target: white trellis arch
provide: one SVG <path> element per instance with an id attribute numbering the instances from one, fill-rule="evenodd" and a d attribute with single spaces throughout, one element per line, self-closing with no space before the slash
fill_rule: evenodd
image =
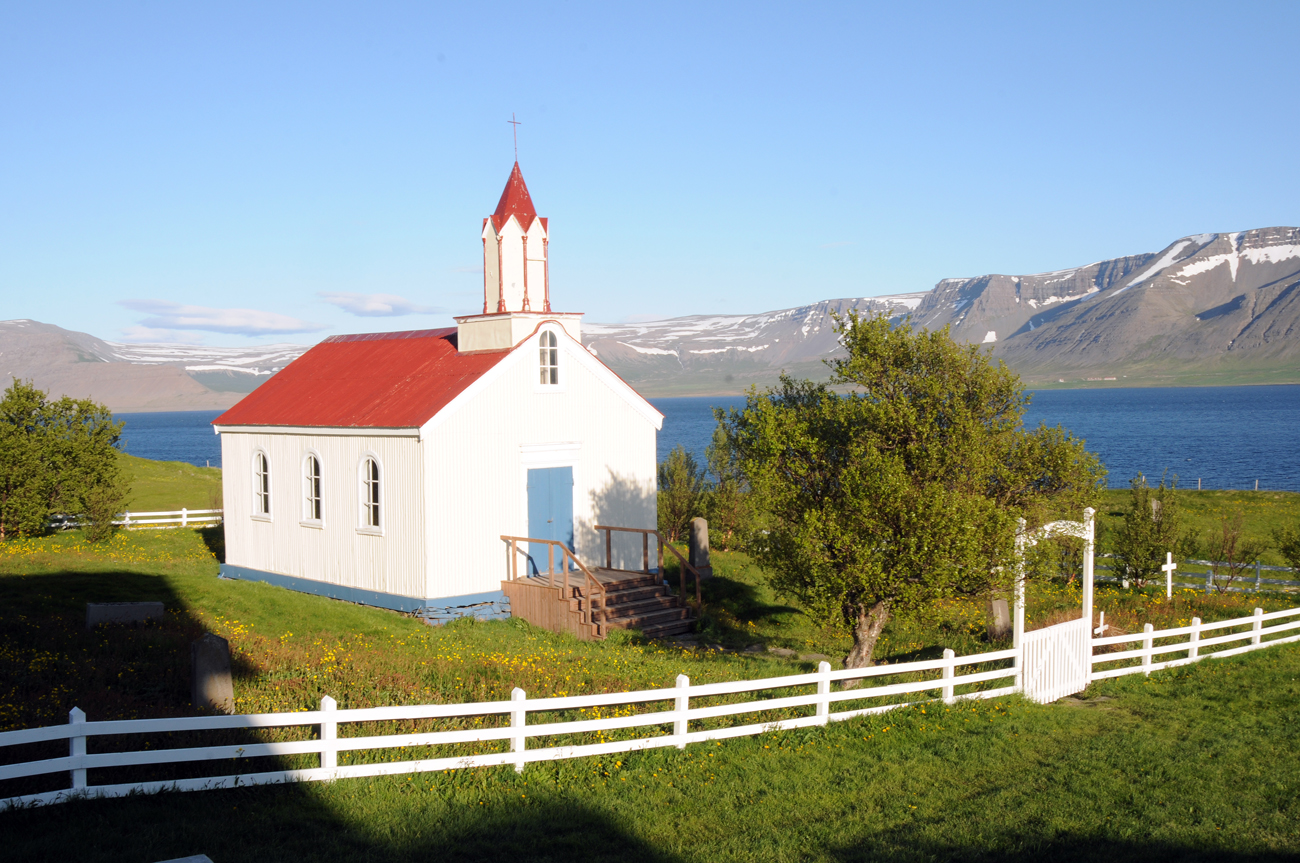
<path id="1" fill-rule="evenodd" d="M 1033 531 L 1027 531 L 1025 519 L 1021 519 L 1015 540 L 1016 557 L 1014 626 L 1013 635 L 1017 666 L 1016 685 L 1031 700 L 1047 703 L 1082 690 L 1089 684 L 1091 676 L 1091 629 L 1092 625 L 1095 545 L 1095 509 L 1086 508 L 1083 522 L 1055 521 Z M 1082 613 L 1080 619 L 1025 633 L 1025 582 L 1024 549 L 1052 536 L 1074 536 L 1084 539 L 1082 602 Z"/>

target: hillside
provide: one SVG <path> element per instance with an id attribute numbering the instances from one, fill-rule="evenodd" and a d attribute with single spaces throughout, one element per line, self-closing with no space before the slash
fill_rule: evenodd
<path id="1" fill-rule="evenodd" d="M 1225 234 L 1205 234 L 1179 239 L 1160 252 L 1132 255 L 1047 273 L 944 279 L 928 292 L 874 298 L 831 300 L 809 306 L 743 317 L 695 316 L 625 325 L 586 324 L 583 339 L 609 365 L 648 395 L 730 394 L 740 392 L 751 383 L 770 383 L 782 369 L 798 376 L 826 377 L 822 360 L 838 351 L 829 314 L 853 308 L 898 319 L 910 311 L 914 323 L 932 329 L 947 325 L 958 340 L 988 345 L 1032 386 L 1179 385 L 1300 382 L 1300 228 L 1280 227 Z"/>
<path id="2" fill-rule="evenodd" d="M 1130 255 L 1048 273 L 943 279 L 929 292 L 831 300 L 759 314 L 690 316 L 627 324 L 584 323 L 585 346 L 644 394 L 651 396 L 737 394 L 752 384 L 771 384 L 782 370 L 797 376 L 824 378 L 828 373 L 822 361 L 839 350 L 831 315 L 853 309 L 934 328 L 947 325 L 959 340 L 987 345 L 1034 387 L 1286 383 L 1300 381 L 1300 227 L 1275 227 L 1240 232 L 1202 234 L 1181 238 L 1159 252 Z M 94 397 L 119 412 L 226 408 L 306 350 L 305 346 L 282 344 L 241 348 L 118 344 L 32 320 L 0 322 L 0 372 L 31 380 L 52 393 Z"/>
<path id="3" fill-rule="evenodd" d="M 941 281 L 916 309 L 916 321 L 925 327 L 951 325 L 953 334 L 964 341 L 993 343 L 997 354 L 1031 383 L 1076 384 L 1082 380 L 1112 377 L 1130 384 L 1294 382 L 1300 379 L 1300 228 L 1279 227 L 1224 234 L 1203 234 L 1179 239 L 1160 252 L 1113 259 L 1063 271 L 1027 276 L 994 275 Z"/>
<path id="4" fill-rule="evenodd" d="M 96 399 L 116 412 L 202 410 L 227 408 L 307 348 L 295 345 L 277 345 L 248 348 L 213 348 L 178 345 L 130 345 L 107 342 L 87 334 L 29 320 L 0 321 L 0 371 L 6 379 L 29 379 L 51 394 Z"/>

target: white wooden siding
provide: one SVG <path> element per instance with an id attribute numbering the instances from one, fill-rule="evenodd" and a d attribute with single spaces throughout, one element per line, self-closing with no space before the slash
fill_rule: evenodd
<path id="1" fill-rule="evenodd" d="M 431 597 L 464 595 L 498 590 L 507 570 L 507 552 L 499 537 L 503 534 L 523 536 L 527 534 L 526 464 L 521 448 L 579 443 L 573 454 L 575 543 L 583 561 L 604 564 L 604 540 L 594 529 L 596 523 L 649 528 L 656 527 L 656 426 L 607 383 L 575 361 L 574 352 L 585 349 L 560 333 L 563 387 L 554 392 L 536 391 L 538 351 L 530 341 L 520 347 L 488 385 L 446 419 L 429 429 L 424 443 L 428 489 L 429 593 Z M 642 563 L 639 537 L 615 535 L 615 565 L 638 569 Z M 651 566 L 658 565 L 651 547 Z"/>
<path id="2" fill-rule="evenodd" d="M 227 563 L 337 585 L 426 599 L 424 534 L 423 467 L 417 438 L 311 434 L 221 433 Z M 378 456 L 382 469 L 381 503 L 382 537 L 358 533 L 361 517 L 358 469 L 366 452 Z M 319 454 L 322 471 L 322 528 L 302 527 L 302 458 L 309 449 Z M 258 447 L 268 454 L 271 472 L 271 520 L 253 518 L 252 457 Z"/>

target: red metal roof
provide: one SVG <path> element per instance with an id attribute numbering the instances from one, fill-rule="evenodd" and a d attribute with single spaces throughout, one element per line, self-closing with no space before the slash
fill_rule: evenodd
<path id="1" fill-rule="evenodd" d="M 509 350 L 462 354 L 457 351 L 456 328 L 417 331 L 333 336 L 313 347 L 212 422 L 216 425 L 250 425 L 348 427 L 412 428 L 422 426 L 457 395 L 508 355 Z"/>
<path id="2" fill-rule="evenodd" d="M 517 161 L 515 162 L 496 209 L 491 217 L 495 228 L 499 232 L 512 214 L 517 218 L 522 229 L 526 232 L 537 217 L 536 212 Z"/>

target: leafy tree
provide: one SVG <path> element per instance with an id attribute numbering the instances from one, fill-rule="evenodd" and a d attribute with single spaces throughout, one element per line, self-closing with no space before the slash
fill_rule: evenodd
<path id="1" fill-rule="evenodd" d="M 78 400 L 65 397 L 52 401 L 30 382 L 14 381 L 0 400 L 0 539 L 43 533 L 53 515 L 60 513 L 80 515 L 88 520 L 87 537 L 97 541 L 112 532 L 111 520 L 129 493 L 117 459 L 122 423 L 113 421 L 111 413 L 104 406 L 87 399 Z"/>
<path id="2" fill-rule="evenodd" d="M 1276 528 L 1273 532 L 1273 537 L 1278 549 L 1290 567 L 1300 572 L 1300 525 L 1293 527 Z"/>
<path id="3" fill-rule="evenodd" d="M 722 418 L 738 464 L 764 508 L 770 532 L 755 538 L 750 548 L 778 591 L 799 599 L 811 615 L 825 623 L 841 619 L 853 628 L 854 645 L 845 663 L 848 668 L 870 666 L 875 643 L 891 615 L 916 611 L 944 597 L 984 595 L 1010 586 L 1017 518 L 1023 516 L 1033 525 L 1078 511 L 1096 500 L 1105 470 L 1082 442 L 1058 427 L 1024 430 L 1022 418 L 1029 399 L 1015 375 L 976 346 L 957 345 L 946 332 L 892 328 L 886 318 L 863 319 L 853 313 L 836 323 L 849 356 L 829 363 L 834 373 L 830 386 L 781 376 L 780 385 L 761 393 L 751 389 L 745 407 Z M 850 385 L 850 393 L 836 394 L 831 385 Z"/>
<path id="4" fill-rule="evenodd" d="M 1162 567 L 1169 552 L 1181 559 L 1195 556 L 1199 537 L 1191 531 L 1182 532 L 1181 500 L 1176 485 L 1176 476 L 1167 484 L 1163 477 L 1158 488 L 1152 489 L 1143 474 L 1139 473 L 1130 483 L 1130 504 L 1122 526 L 1114 538 L 1113 551 L 1123 577 L 1140 587 L 1163 577 Z"/>
<path id="5" fill-rule="evenodd" d="M 1266 547 L 1261 543 L 1244 538 L 1244 513 L 1239 509 L 1230 516 L 1220 516 L 1220 533 L 1211 539 L 1209 550 L 1213 559 L 1211 570 L 1211 582 L 1216 592 L 1221 594 L 1227 592 L 1235 580 L 1243 576 Z"/>
<path id="6" fill-rule="evenodd" d="M 747 482 L 737 463 L 735 450 L 731 445 L 721 421 L 714 431 L 711 443 L 706 451 L 707 474 L 702 503 L 704 514 L 709 523 L 710 547 L 722 550 L 734 549 L 742 546 L 754 527 L 754 505 Z M 719 420 L 723 412 L 718 410 Z"/>
<path id="7" fill-rule="evenodd" d="M 658 467 L 658 527 L 668 541 L 678 541 L 688 534 L 690 519 L 700 514 L 704 477 L 694 457 L 682 446 L 678 444 Z"/>

